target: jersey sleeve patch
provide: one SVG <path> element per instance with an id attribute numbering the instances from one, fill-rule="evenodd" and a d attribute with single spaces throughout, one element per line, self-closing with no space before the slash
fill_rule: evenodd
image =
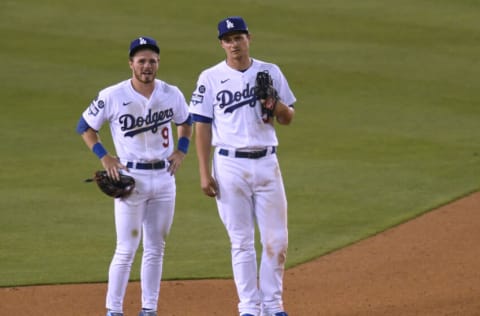
<path id="1" fill-rule="evenodd" d="M 88 110 L 88 115 L 95 117 L 96 116 L 100 113 L 99 112 L 105 108 L 105 101 L 100 99 L 100 101 L 97 96 L 91 103 Z"/>
<path id="2" fill-rule="evenodd" d="M 198 94 L 194 92 L 192 95 L 191 100 L 191 104 L 195 106 L 196 105 L 202 103 L 203 103 L 204 96 L 202 94 Z"/>

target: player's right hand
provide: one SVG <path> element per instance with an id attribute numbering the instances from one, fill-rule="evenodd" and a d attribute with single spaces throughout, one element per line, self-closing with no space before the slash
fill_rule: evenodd
<path id="1" fill-rule="evenodd" d="M 122 169 L 128 171 L 128 169 L 125 165 L 121 164 L 119 160 L 115 157 L 114 157 L 109 154 L 106 154 L 101 160 L 103 167 L 107 173 L 110 178 L 115 180 L 118 181 L 120 180 L 119 170 Z"/>
<path id="2" fill-rule="evenodd" d="M 215 180 L 212 176 L 207 176 L 209 177 L 203 178 L 201 180 L 201 188 L 205 195 L 206 195 L 210 197 L 216 197 L 218 194 L 218 186 Z"/>

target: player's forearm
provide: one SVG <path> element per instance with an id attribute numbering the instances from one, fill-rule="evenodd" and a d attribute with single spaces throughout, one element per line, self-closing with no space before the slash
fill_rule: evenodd
<path id="1" fill-rule="evenodd" d="M 278 101 L 274 111 L 274 115 L 275 115 L 279 124 L 286 125 L 290 124 L 293 118 L 294 114 L 294 109 L 285 104 L 280 101 Z"/>
<path id="2" fill-rule="evenodd" d="M 179 152 L 183 154 L 181 158 L 183 159 L 184 157 L 188 152 L 190 145 L 190 139 L 192 135 L 192 126 L 187 123 L 180 125 L 177 128 L 178 139 L 177 144 L 177 150 L 173 153 L 176 154 Z"/>
<path id="3" fill-rule="evenodd" d="M 88 148 L 93 151 L 93 152 L 101 161 L 104 167 L 107 171 L 111 168 L 117 164 L 117 160 L 115 158 L 108 154 L 107 150 L 103 146 L 100 141 L 100 137 L 96 131 L 90 128 L 83 132 L 81 136 Z M 118 175 L 114 174 L 115 177 L 118 177 Z"/>
<path id="4" fill-rule="evenodd" d="M 89 128 L 82 134 L 81 135 L 82 138 L 89 149 L 92 149 L 93 146 L 100 141 L 100 139 L 97 133 L 93 129 Z"/>
<path id="5" fill-rule="evenodd" d="M 179 125 L 177 130 L 178 132 L 178 138 L 185 137 L 189 139 L 191 138 L 193 131 L 192 126 L 187 124 L 181 124 L 183 125 Z"/>
<path id="6" fill-rule="evenodd" d="M 196 135 L 195 140 L 196 147 L 198 160 L 199 164 L 199 168 L 200 176 L 203 177 L 210 175 L 210 167 L 209 169 L 210 164 L 211 146 L 211 124 L 201 123 L 196 123 L 195 126 Z"/>
<path id="7" fill-rule="evenodd" d="M 210 166 L 209 158 L 207 158 L 207 155 L 204 155 L 200 153 L 198 154 L 199 168 L 199 173 L 201 178 L 206 178 L 210 176 L 211 174 L 209 164 Z"/>

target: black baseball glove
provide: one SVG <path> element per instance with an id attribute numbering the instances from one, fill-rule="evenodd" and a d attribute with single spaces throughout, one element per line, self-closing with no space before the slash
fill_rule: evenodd
<path id="1" fill-rule="evenodd" d="M 118 198 L 124 198 L 129 196 L 133 190 L 135 186 L 135 181 L 133 177 L 124 174 L 120 174 L 120 180 L 118 181 L 110 178 L 105 170 L 96 171 L 93 178 L 84 180 L 87 182 L 95 182 L 102 192 L 111 197 Z"/>
<path id="2" fill-rule="evenodd" d="M 262 112 L 262 118 L 264 122 L 268 122 L 269 118 L 273 117 L 273 113 L 276 105 L 279 99 L 277 92 L 273 86 L 273 82 L 271 77 L 268 72 L 263 71 L 257 73 L 256 79 L 256 83 L 254 89 L 254 93 L 256 97 L 260 100 Z"/>

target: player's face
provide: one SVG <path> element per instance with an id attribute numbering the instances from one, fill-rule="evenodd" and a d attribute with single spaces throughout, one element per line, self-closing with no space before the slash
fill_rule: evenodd
<path id="1" fill-rule="evenodd" d="M 129 64 L 132 71 L 132 74 L 135 79 L 143 83 L 150 83 L 155 80 L 159 65 L 159 56 L 156 52 L 149 50 L 142 50 L 138 52 L 130 59 Z"/>
<path id="2" fill-rule="evenodd" d="M 224 49 L 228 59 L 232 58 L 233 59 L 239 59 L 249 57 L 250 34 L 242 33 L 231 33 L 233 34 L 228 34 L 222 37 L 221 41 L 221 45 L 223 49 Z"/>

